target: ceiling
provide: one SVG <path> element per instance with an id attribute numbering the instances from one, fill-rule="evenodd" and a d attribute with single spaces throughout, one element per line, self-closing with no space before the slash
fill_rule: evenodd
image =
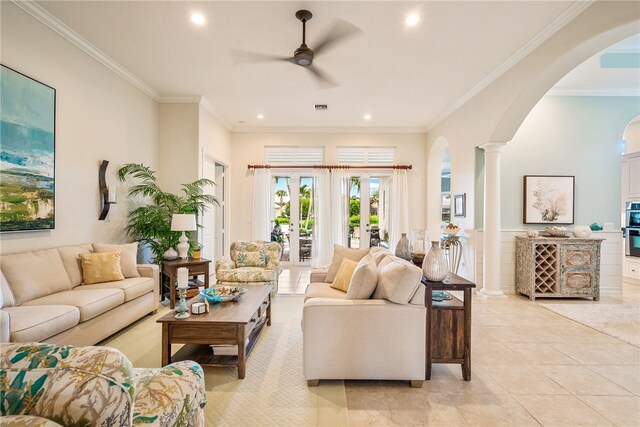
<path id="1" fill-rule="evenodd" d="M 428 2 L 376 1 L 231 1 L 221 2 L 159 1 L 41 1 L 36 3 L 82 38 L 148 85 L 159 100 L 176 100 L 202 95 L 222 121 L 233 131 L 284 130 L 347 130 L 396 131 L 425 130 L 434 125 L 497 76 L 518 58 L 550 35 L 589 3 L 566 1 L 432 1 Z M 320 89 L 307 70 L 286 62 L 233 64 L 230 48 L 289 57 L 301 42 L 301 24 L 293 15 L 302 7 L 315 14 L 307 26 L 307 43 L 310 48 L 338 18 L 358 26 L 363 33 L 315 59 L 314 63 L 339 83 L 337 87 Z M 415 11 L 421 15 L 421 23 L 409 29 L 403 22 L 407 14 Z M 196 27 L 189 18 L 195 10 L 206 17 L 206 25 Z M 317 103 L 329 105 L 327 111 L 317 112 L 311 107 Z"/>

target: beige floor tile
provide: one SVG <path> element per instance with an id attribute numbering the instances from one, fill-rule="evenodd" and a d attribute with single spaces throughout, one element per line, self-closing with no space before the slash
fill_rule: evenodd
<path id="1" fill-rule="evenodd" d="M 486 368 L 489 373 L 497 383 L 509 393 L 514 395 L 523 394 L 556 395 L 569 394 L 569 392 L 545 375 L 531 366 L 517 365 L 507 365 L 497 366 L 493 365 Z"/>
<path id="2" fill-rule="evenodd" d="M 367 410 L 357 409 L 353 410 L 349 407 L 349 425 L 352 427 L 376 427 L 397 426 L 393 420 L 391 410 Z"/>
<path id="3" fill-rule="evenodd" d="M 453 403 L 446 394 L 425 394 L 422 407 L 418 408 L 408 404 L 404 408 L 397 402 L 391 410 L 393 420 L 397 425 L 404 426 L 446 426 L 450 427 L 467 425 L 464 419 Z"/>
<path id="4" fill-rule="evenodd" d="M 461 395 L 450 395 L 449 397 L 470 426 L 485 426 L 490 427 L 497 426 L 539 426 L 540 424 L 514 399 L 508 395 L 475 394 Z"/>
<path id="5" fill-rule="evenodd" d="M 481 365 L 472 363 L 472 377 L 471 381 L 463 381 L 459 365 L 450 365 L 440 364 L 434 365 L 432 372 L 432 378 L 437 380 L 448 394 L 503 394 L 507 392 L 487 373 L 485 368 Z"/>
<path id="6" fill-rule="evenodd" d="M 508 348 L 515 353 L 515 358 L 524 364 L 544 365 L 567 364 L 577 364 L 578 362 L 556 349 L 552 344 L 542 343 L 517 343 L 509 342 L 503 344 Z"/>
<path id="7" fill-rule="evenodd" d="M 348 421 L 348 414 L 346 396 L 346 392 L 342 381 L 323 381 L 322 386 L 318 387 L 317 394 L 317 425 L 324 427 L 349 427 L 345 420 Z"/>
<path id="8" fill-rule="evenodd" d="M 380 383 L 385 394 L 387 395 L 396 393 L 400 395 L 414 395 L 418 393 L 445 393 L 445 391 L 440 383 L 434 378 L 430 379 L 432 380 L 424 381 L 422 387 L 418 388 L 411 388 L 409 381 L 381 381 Z"/>
<path id="9" fill-rule="evenodd" d="M 640 364 L 640 349 L 637 348 L 618 340 L 616 344 L 582 344 L 570 343 L 554 344 L 555 348 L 584 365 L 636 365 Z"/>
<path id="10" fill-rule="evenodd" d="M 612 422 L 617 426 L 634 427 L 640 426 L 640 398 L 636 396 L 580 396 L 581 400 Z"/>
<path id="11" fill-rule="evenodd" d="M 368 385 L 358 384 L 355 385 L 350 382 L 346 384 L 346 395 L 347 405 L 350 410 L 377 411 L 382 411 L 389 410 L 389 408 L 383 388 L 379 383 L 375 384 L 366 384 Z"/>
<path id="12" fill-rule="evenodd" d="M 586 404 L 574 396 L 556 395 L 549 395 L 545 396 L 537 395 L 519 395 L 514 397 L 538 422 L 547 427 L 602 426 L 608 426 L 612 425 L 609 421 L 600 415 Z"/>
<path id="13" fill-rule="evenodd" d="M 576 395 L 628 395 L 631 393 L 587 367 L 574 365 L 547 365 L 537 367 L 544 373 L 567 390 Z"/>
<path id="14" fill-rule="evenodd" d="M 591 366 L 590 368 L 605 377 L 634 394 L 636 395 L 640 395 L 640 366 L 634 365 L 628 366 Z"/>
<path id="15" fill-rule="evenodd" d="M 516 364 L 521 364 L 522 362 L 517 356 L 517 354 L 508 348 L 501 342 L 495 342 L 489 343 L 478 340 L 477 341 L 472 348 L 473 351 L 472 356 L 472 362 L 476 364 L 491 365 Z"/>

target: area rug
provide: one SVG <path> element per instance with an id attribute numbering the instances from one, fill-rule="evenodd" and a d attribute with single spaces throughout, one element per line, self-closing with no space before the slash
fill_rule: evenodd
<path id="1" fill-rule="evenodd" d="M 248 361 L 245 380 L 238 380 L 236 368 L 205 368 L 205 380 L 208 402 L 205 408 L 207 426 L 313 426 L 317 425 L 338 426 L 348 426 L 345 389 L 343 381 L 323 382 L 317 388 L 308 388 L 303 375 L 302 360 L 302 333 L 300 324 L 303 301 L 303 296 L 293 295 L 278 295 L 274 300 L 272 310 L 273 318 L 271 326 L 265 328 Z M 154 321 L 167 312 L 168 308 L 161 308 L 158 314 L 146 318 L 100 344 L 117 348 L 127 355 L 136 367 L 160 367 L 161 326 Z"/>
<path id="2" fill-rule="evenodd" d="M 591 328 L 622 340 L 637 347 L 640 347 L 640 306 L 636 305 L 622 304 L 602 304 L 598 303 L 590 304 L 550 304 L 539 304 L 543 307 L 554 312 Z"/>

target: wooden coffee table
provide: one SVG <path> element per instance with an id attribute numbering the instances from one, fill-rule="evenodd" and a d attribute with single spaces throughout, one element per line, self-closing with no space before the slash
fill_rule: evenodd
<path id="1" fill-rule="evenodd" d="M 162 324 L 162 366 L 180 360 L 193 360 L 204 366 L 230 366 L 237 365 L 239 379 L 245 378 L 246 361 L 250 354 L 265 325 L 271 325 L 271 295 L 272 285 L 249 285 L 246 293 L 234 301 L 211 304 L 209 313 L 198 315 L 191 314 L 188 318 L 180 320 L 175 318 L 175 311 L 170 312 L 156 321 Z M 238 345 L 238 356 L 214 355 L 211 345 Z M 186 344 L 172 356 L 171 351 L 171 344 Z M 197 296 L 189 301 L 188 306 L 195 302 L 202 301 L 202 296 Z"/>

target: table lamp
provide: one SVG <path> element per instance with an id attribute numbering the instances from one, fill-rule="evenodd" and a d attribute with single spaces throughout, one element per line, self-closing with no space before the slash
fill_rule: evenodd
<path id="1" fill-rule="evenodd" d="M 178 241 L 180 242 L 177 246 L 178 251 L 180 259 L 186 259 L 188 255 L 189 248 L 188 239 L 186 236 L 185 231 L 194 231 L 197 229 L 196 220 L 195 214 L 173 214 L 171 224 L 171 231 L 182 231 L 182 234 Z"/>

